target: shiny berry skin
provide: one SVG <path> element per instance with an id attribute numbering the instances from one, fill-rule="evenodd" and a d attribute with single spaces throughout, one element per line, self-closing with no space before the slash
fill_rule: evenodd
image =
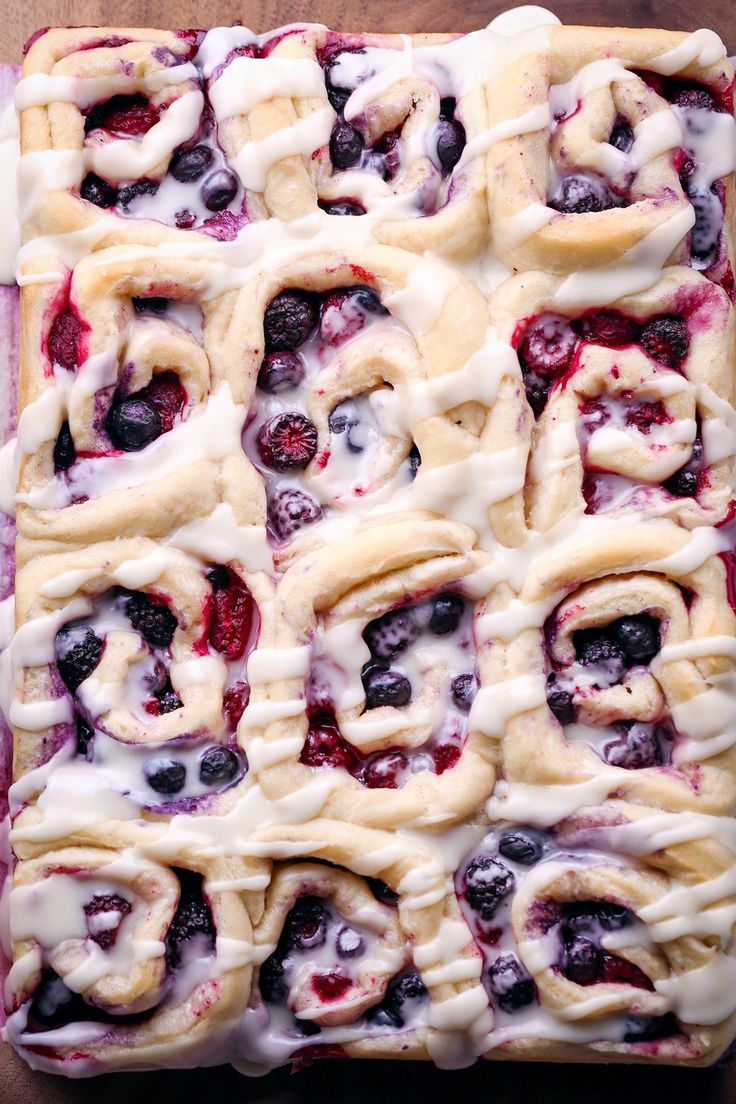
<path id="1" fill-rule="evenodd" d="M 294 290 L 287 290 L 276 296 L 267 307 L 264 317 L 264 336 L 268 352 L 287 352 L 294 351 L 306 341 L 316 324 L 317 314 L 314 299 L 306 293 Z"/>
<path id="2" fill-rule="evenodd" d="M 395 789 L 398 785 L 398 775 L 408 767 L 407 757 L 401 751 L 389 751 L 370 757 L 360 772 L 359 777 L 362 784 L 371 789 L 376 788 L 384 788 Z"/>
<path id="3" fill-rule="evenodd" d="M 562 966 L 562 972 L 568 979 L 578 985 L 585 986 L 596 983 L 600 978 L 603 967 L 603 955 L 601 951 L 591 940 L 579 935 L 574 935 L 566 944 L 563 955 Z"/>
<path id="4" fill-rule="evenodd" d="M 365 943 L 363 938 L 358 931 L 348 926 L 344 926 L 338 932 L 336 938 L 336 950 L 339 957 L 344 958 L 352 958 L 360 956 L 365 951 Z"/>
<path id="5" fill-rule="evenodd" d="M 596 924 L 605 931 L 619 931 L 630 923 L 631 915 L 625 907 L 609 901 L 579 901 L 564 906 L 564 921 L 565 931 L 579 933 L 594 930 Z"/>
<path id="6" fill-rule="evenodd" d="M 465 895 L 468 904 L 485 920 L 490 920 L 502 900 L 511 892 L 515 884 L 514 875 L 504 864 L 488 855 L 480 855 L 471 860 L 466 869 L 464 877 Z"/>
<path id="7" fill-rule="evenodd" d="M 103 179 L 93 173 L 88 173 L 82 182 L 80 189 L 80 196 L 87 201 L 102 209 L 108 209 L 116 205 L 118 198 L 118 192 L 116 188 Z"/>
<path id="8" fill-rule="evenodd" d="M 282 939 L 285 946 L 291 949 L 301 950 L 314 949 L 324 945 L 327 935 L 327 926 L 328 916 L 320 899 L 312 896 L 299 898 L 289 913 L 284 926 Z"/>
<path id="9" fill-rule="evenodd" d="M 133 628 L 140 632 L 149 645 L 156 647 L 167 647 L 171 643 L 174 633 L 178 626 L 177 619 L 166 605 L 152 601 L 144 594 L 140 592 L 134 592 L 129 597 L 126 604 L 126 612 Z"/>
<path id="10" fill-rule="evenodd" d="M 366 214 L 365 208 L 359 203 L 345 200 L 333 202 L 323 201 L 319 201 L 318 206 L 326 213 L 330 215 L 343 217 L 348 216 L 360 216 Z"/>
<path id="11" fill-rule="evenodd" d="M 60 429 L 53 451 L 54 468 L 56 472 L 66 470 L 76 461 L 76 452 L 68 421 L 64 421 Z"/>
<path id="12" fill-rule="evenodd" d="M 313 498 L 296 488 L 280 488 L 270 500 L 268 510 L 269 525 L 275 537 L 278 541 L 286 541 L 302 527 L 318 520 L 322 517 L 321 507 Z"/>
<path id="13" fill-rule="evenodd" d="M 212 150 L 204 144 L 200 144 L 188 149 L 179 149 L 174 153 L 169 166 L 169 172 L 178 182 L 189 182 L 200 178 L 208 168 L 211 163 L 213 156 Z"/>
<path id="14" fill-rule="evenodd" d="M 626 1032 L 623 1039 L 624 1043 L 644 1043 L 672 1037 L 680 1034 L 681 1030 L 677 1019 L 672 1011 L 659 1016 L 631 1016 L 626 1019 L 625 1024 Z"/>
<path id="15" fill-rule="evenodd" d="M 79 631 L 72 626 L 64 626 L 57 632 L 56 639 L 57 665 L 60 676 L 69 690 L 74 693 L 81 683 L 89 676 L 99 663 L 103 648 L 103 642 L 89 627 L 81 638 Z"/>
<path id="16" fill-rule="evenodd" d="M 528 325 L 519 344 L 518 351 L 525 366 L 543 379 L 560 375 L 570 367 L 578 341 L 576 334 L 568 319 L 560 315 L 549 314 L 541 316 Z"/>
<path id="17" fill-rule="evenodd" d="M 233 572 L 229 572 L 229 584 L 223 587 L 214 586 L 209 609 L 208 641 L 213 648 L 229 660 L 239 659 L 243 656 L 251 635 L 255 611 L 255 606 L 251 593 L 239 577 Z"/>
<path id="18" fill-rule="evenodd" d="M 274 415 L 262 424 L 258 432 L 257 441 L 258 452 L 263 463 L 273 470 L 281 472 L 306 468 L 316 454 L 318 443 L 318 434 L 315 426 L 306 416 L 297 411 L 286 411 Z"/>
<path id="19" fill-rule="evenodd" d="M 417 638 L 419 631 L 410 611 L 404 608 L 390 611 L 369 623 L 363 633 L 363 637 L 373 656 L 378 659 L 391 660 L 403 652 Z"/>
<path id="20" fill-rule="evenodd" d="M 76 725 L 76 751 L 79 756 L 91 760 L 92 754 L 92 744 L 94 737 L 94 730 L 82 718 L 78 717 Z"/>
<path id="21" fill-rule="evenodd" d="M 90 938 L 103 950 L 107 950 L 114 946 L 117 939 L 120 924 L 125 916 L 131 912 L 131 906 L 129 902 L 117 894 L 107 894 L 103 895 L 96 895 L 84 905 L 84 912 L 88 920 L 103 913 L 119 913 L 120 919 L 115 926 L 94 931 L 90 930 Z"/>
<path id="22" fill-rule="evenodd" d="M 148 385 L 138 393 L 137 397 L 143 399 L 152 405 L 161 420 L 162 432 L 170 431 L 181 414 L 187 398 L 186 392 L 175 372 L 165 372 L 156 374 Z"/>
<path id="23" fill-rule="evenodd" d="M 237 775 L 240 769 L 240 759 L 233 750 L 227 747 L 215 746 L 207 750 L 201 758 L 199 771 L 200 781 L 206 785 L 211 786 L 232 781 Z"/>
<path id="24" fill-rule="evenodd" d="M 671 369 L 678 369 L 688 353 L 690 340 L 687 325 L 682 318 L 675 316 L 665 316 L 647 322 L 641 330 L 640 343 L 649 356 Z"/>
<path id="25" fill-rule="evenodd" d="M 343 121 L 335 126 L 329 139 L 329 149 L 330 157 L 334 167 L 338 170 L 346 170 L 351 168 L 360 160 L 364 146 L 363 136 L 354 128 Z"/>
<path id="26" fill-rule="evenodd" d="M 157 758 L 149 762 L 144 769 L 144 775 L 150 788 L 163 795 L 172 795 L 182 791 L 186 781 L 186 768 L 184 764 L 174 759 Z"/>
<path id="27" fill-rule="evenodd" d="M 547 694 L 547 703 L 549 708 L 560 724 L 565 725 L 573 724 L 575 720 L 575 711 L 572 694 L 566 690 L 556 689 Z"/>
<path id="28" fill-rule="evenodd" d="M 660 626 L 658 621 L 652 616 L 644 614 L 636 616 L 622 618 L 615 622 L 613 626 L 616 638 L 623 651 L 625 657 L 630 663 L 648 664 L 658 652 L 660 648 Z"/>
<path id="29" fill-rule="evenodd" d="M 64 983 L 60 977 L 51 970 L 45 970 L 33 996 L 28 1015 L 29 1029 L 46 1030 L 62 1027 L 73 1022 L 93 1018 L 94 1013 L 78 994 L 73 993 Z"/>
<path id="30" fill-rule="evenodd" d="M 610 145 L 623 152 L 628 153 L 633 145 L 634 141 L 634 134 L 632 128 L 625 120 L 621 119 L 616 122 L 608 140 Z"/>
<path id="31" fill-rule="evenodd" d="M 450 691 L 452 699 L 456 707 L 463 712 L 469 712 L 476 694 L 477 688 L 475 678 L 472 673 L 464 673 L 454 677 L 451 683 Z"/>
<path id="32" fill-rule="evenodd" d="M 404 674 L 398 671 L 381 667 L 371 666 L 363 673 L 362 678 L 366 701 L 366 709 L 372 709 L 383 706 L 401 707 L 407 705 L 411 699 L 412 690 L 410 681 Z"/>
<path id="33" fill-rule="evenodd" d="M 696 472 L 685 467 L 681 469 L 664 484 L 665 489 L 670 493 L 676 497 L 695 497 L 698 487 L 698 477 Z"/>
<path id="34" fill-rule="evenodd" d="M 634 770 L 652 767 L 662 763 L 662 754 L 655 732 L 649 724 L 635 724 L 622 733 L 620 738 L 605 745 L 603 749 L 603 759 L 607 764 L 629 770 Z"/>
<path id="35" fill-rule="evenodd" d="M 621 347 L 634 343 L 637 339 L 639 328 L 636 322 L 615 311 L 600 311 L 592 315 L 584 316 L 579 323 L 580 330 L 584 340 L 595 343 L 613 347 Z"/>
<path id="36" fill-rule="evenodd" d="M 433 610 L 428 625 L 429 631 L 436 635 L 446 635 L 452 632 L 457 628 L 465 606 L 464 600 L 458 595 L 449 593 L 439 595 L 434 601 Z"/>
<path id="37" fill-rule="evenodd" d="M 704 268 L 713 263 L 718 246 L 723 222 L 723 206 L 713 186 L 709 187 L 706 183 L 693 181 L 686 188 L 687 194 L 696 216 L 694 224 L 690 232 L 690 244 L 692 257 L 700 262 L 698 267 Z"/>
<path id="38" fill-rule="evenodd" d="M 614 207 L 613 199 L 605 183 L 596 177 L 579 174 L 571 174 L 562 180 L 558 195 L 549 200 L 549 205 L 562 213 L 571 214 L 598 213 Z"/>
<path id="39" fill-rule="evenodd" d="M 337 1000 L 345 994 L 352 986 L 352 980 L 337 970 L 315 974 L 311 980 L 312 988 L 322 1001 L 327 1002 Z"/>
<path id="40" fill-rule="evenodd" d="M 113 406 L 108 419 L 107 426 L 110 437 L 115 448 L 127 452 L 137 452 L 148 446 L 162 434 L 163 430 L 160 416 L 153 404 L 140 397 L 132 396 Z"/>
<path id="41" fill-rule="evenodd" d="M 421 465 L 421 455 L 416 445 L 412 445 L 407 458 L 408 459 L 410 471 L 412 478 L 415 478 Z"/>
<path id="42" fill-rule="evenodd" d="M 304 363 L 298 355 L 288 352 L 274 352 L 266 355 L 259 371 L 257 382 L 259 389 L 269 394 L 276 394 L 296 388 L 304 381 L 305 373 Z"/>
<path id="43" fill-rule="evenodd" d="M 442 120 L 438 122 L 437 133 L 437 155 L 443 170 L 447 173 L 451 172 L 459 161 L 466 143 L 466 134 L 463 125 L 457 120 Z"/>
<path id="44" fill-rule="evenodd" d="M 514 954 L 506 954 L 498 957 L 490 966 L 488 972 L 489 985 L 498 1005 L 502 1010 L 511 1013 L 531 1004 L 535 998 L 535 985 Z"/>
<path id="45" fill-rule="evenodd" d="M 238 187 L 237 179 L 231 171 L 226 169 L 222 169 L 213 173 L 205 180 L 200 189 L 203 202 L 208 211 L 217 212 L 224 210 L 234 199 L 237 193 Z"/>
<path id="46" fill-rule="evenodd" d="M 529 829 L 515 829 L 504 834 L 499 843 L 499 851 L 502 856 L 509 860 L 525 865 L 531 865 L 535 863 L 543 856 L 543 844 L 538 835 Z"/>

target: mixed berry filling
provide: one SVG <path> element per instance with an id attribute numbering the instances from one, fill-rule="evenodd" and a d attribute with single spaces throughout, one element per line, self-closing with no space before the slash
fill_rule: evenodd
<path id="1" fill-rule="evenodd" d="M 256 395 L 242 443 L 248 456 L 266 479 L 269 535 L 276 544 L 285 544 L 306 527 L 322 519 L 329 510 L 324 497 L 350 504 L 366 493 L 370 479 L 375 476 L 375 461 L 380 444 L 384 417 L 380 391 L 367 392 L 338 403 L 329 417 L 329 444 L 321 448 L 316 424 L 310 416 L 310 397 L 319 402 L 318 375 L 354 340 L 365 340 L 369 329 L 395 325 L 375 291 L 365 284 L 318 293 L 288 288 L 269 303 L 264 316 L 264 358 L 258 374 Z M 408 485 L 415 473 L 417 464 L 408 455 L 397 478 Z"/>
<path id="2" fill-rule="evenodd" d="M 185 706 L 170 679 L 171 645 L 179 623 L 164 597 L 115 588 L 100 600 L 93 616 L 63 625 L 56 637 L 56 665 L 62 683 L 75 698 L 77 755 L 102 768 L 113 785 L 151 809 L 195 806 L 204 799 L 223 791 L 241 779 L 248 768 L 244 755 L 235 742 L 235 730 L 249 699 L 249 687 L 245 674 L 245 661 L 257 640 L 260 617 L 250 592 L 236 572 L 221 564 L 206 573 L 211 590 L 206 600 L 206 636 L 196 647 L 201 654 L 218 654 L 226 663 L 226 676 L 220 732 L 187 731 L 166 743 L 144 745 L 119 742 L 106 720 L 107 701 L 104 690 L 85 682 L 93 675 L 103 657 L 110 635 L 133 631 L 141 636 L 141 647 L 123 676 L 122 701 L 134 720 L 145 726 L 151 718 L 183 710 Z"/>
<path id="3" fill-rule="evenodd" d="M 375 992 L 357 999 L 359 981 L 357 972 L 365 958 L 380 958 L 379 937 L 374 931 L 346 919 L 331 900 L 314 896 L 301 896 L 294 904 L 287 916 L 276 948 L 260 968 L 258 982 L 261 998 L 268 1007 L 271 1020 L 288 1033 L 312 1037 L 317 1041 L 335 1025 L 362 1022 L 367 1029 L 396 1030 L 409 1026 L 428 999 L 427 991 L 416 970 L 402 971 L 386 982 L 377 977 L 374 981 Z"/>
<path id="4" fill-rule="evenodd" d="M 560 861 L 570 864 L 579 859 L 583 871 L 590 860 L 590 851 L 570 849 L 568 839 L 562 849 L 553 835 L 527 826 L 507 825 L 492 831 L 459 867 L 455 880 L 456 893 L 464 915 L 484 959 L 483 982 L 496 1011 L 498 1028 L 534 1012 L 539 999 L 535 983 L 523 963 L 511 923 L 511 905 L 530 868 Z M 651 980 L 635 963 L 613 949 L 638 944 L 637 919 L 625 906 L 614 900 L 583 900 L 562 903 L 544 896 L 532 906 L 529 917 L 540 930 L 532 936 L 548 942 L 557 934 L 559 946 L 551 968 L 578 985 L 624 984 L 648 991 L 655 989 Z M 613 1020 L 621 1041 L 635 1043 L 679 1034 L 679 1026 L 674 1016 L 658 1017 L 619 1014 Z M 619 934 L 629 929 L 631 933 L 628 939 Z"/>
<path id="5" fill-rule="evenodd" d="M 180 884 L 180 896 L 178 906 L 166 935 L 167 988 L 178 978 L 190 966 L 196 982 L 197 961 L 212 958 L 215 952 L 215 927 L 210 906 L 204 893 L 202 875 L 183 869 L 173 868 Z M 29 1006 L 27 1032 L 41 1033 L 79 1023 L 91 1022 L 118 1025 L 142 1023 L 154 1014 L 156 1008 L 134 1013 L 117 1013 L 97 1006 L 82 995 L 71 990 L 50 966 L 44 965 L 42 975 Z M 96 894 L 83 906 L 90 938 L 104 953 L 114 949 L 121 925 L 134 908 L 126 898 L 117 893 Z"/>
<path id="6" fill-rule="evenodd" d="M 576 631 L 573 635 L 575 659 L 563 665 L 554 655 L 555 621 L 554 614 L 547 627 L 549 673 L 547 677 L 547 704 L 557 720 L 565 728 L 565 738 L 572 742 L 581 742 L 594 749 L 607 764 L 629 770 L 665 765 L 670 762 L 675 734 L 671 721 L 664 713 L 656 719 L 631 717 L 610 718 L 606 709 L 601 706 L 602 695 L 612 687 L 623 686 L 630 696 L 634 694 L 635 680 L 648 672 L 649 665 L 660 650 L 660 622 L 648 613 L 616 619 L 605 626 Z"/>
<path id="7" fill-rule="evenodd" d="M 512 339 L 521 365 L 528 400 L 537 419 L 542 414 L 553 386 L 560 385 L 568 374 L 576 369 L 582 344 L 589 343 L 615 348 L 638 345 L 657 366 L 680 372 L 691 344 L 686 320 L 678 315 L 663 315 L 641 322 L 616 311 L 608 310 L 588 313 L 574 320 L 554 313 L 546 313 L 524 321 Z"/>
<path id="8" fill-rule="evenodd" d="M 197 134 L 172 152 L 165 175 L 161 178 L 148 178 L 112 183 L 92 172 L 87 173 L 80 187 L 80 197 L 98 207 L 128 218 L 151 218 L 182 230 L 196 229 L 222 240 L 229 240 L 235 237 L 246 216 L 246 204 L 244 192 L 237 176 L 230 168 L 217 139 L 217 129 L 213 112 L 206 99 L 206 90 L 203 85 L 205 104 Z M 165 117 L 166 107 L 157 107 L 141 94 L 116 97 L 95 105 L 85 114 L 85 134 L 89 143 L 100 144 L 116 139 L 139 140 Z"/>
<path id="9" fill-rule="evenodd" d="M 368 624 L 362 635 L 371 655 L 359 671 L 365 698 L 363 717 L 382 707 L 405 709 L 422 699 L 426 679 L 435 677 L 434 691 L 442 703 L 440 724 L 418 748 L 390 747 L 363 753 L 342 735 L 336 716 L 341 695 L 350 681 L 347 672 L 338 667 L 333 659 L 319 653 L 319 641 L 307 688 L 309 728 L 300 760 L 311 767 L 343 767 L 368 788 L 399 788 L 415 773 L 425 771 L 442 774 L 458 762 L 467 733 L 467 718 L 476 691 L 475 652 L 470 604 L 457 593 L 445 592 L 425 601 L 391 610 Z"/>

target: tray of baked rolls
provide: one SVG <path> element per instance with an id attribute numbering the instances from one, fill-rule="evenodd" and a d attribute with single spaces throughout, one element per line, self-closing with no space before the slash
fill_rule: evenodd
<path id="1" fill-rule="evenodd" d="M 4 1057 L 8 1092 L 45 1100 L 151 1098 L 155 1092 L 282 1100 L 420 1097 L 459 1089 L 508 1099 L 608 1099 L 690 1086 L 708 1100 L 731 1100 L 729 1058 L 736 1032 L 736 583 L 734 560 L 734 186 L 736 126 L 728 28 L 645 29 L 581 26 L 537 6 L 477 13 L 468 27 L 394 11 L 395 33 L 365 11 L 348 32 L 285 10 L 276 30 L 243 11 L 232 25 L 173 30 L 111 25 L 45 28 L 28 38 L 21 70 L 2 68 L 3 190 L 10 214 L 1 298 L 3 370 L 1 685 L 5 738 Z"/>

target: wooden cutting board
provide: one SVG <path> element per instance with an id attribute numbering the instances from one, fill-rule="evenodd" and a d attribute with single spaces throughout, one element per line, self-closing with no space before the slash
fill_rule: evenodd
<path id="1" fill-rule="evenodd" d="M 500 11 L 514 5 L 493 0 L 466 0 L 451 5 L 444 0 L 372 0 L 372 4 L 359 0 L 247 0 L 175 0 L 0 0 L 0 61 L 20 62 L 23 42 L 40 26 L 76 25 L 176 27 L 203 27 L 240 21 L 258 32 L 287 23 L 307 20 L 325 23 L 340 30 L 415 31 L 467 31 L 484 25 Z M 736 5 L 733 0 L 548 0 L 548 5 L 566 23 L 654 27 L 690 30 L 706 25 L 715 29 L 732 49 L 736 49 Z"/>
<path id="2" fill-rule="evenodd" d="M 736 1066 L 709 1071 L 590 1066 L 532 1066 L 482 1063 L 469 1070 L 449 1072 L 435 1070 L 431 1065 L 406 1063 L 322 1062 L 296 1075 L 283 1070 L 252 1081 L 227 1068 L 116 1075 L 78 1082 L 30 1072 L 8 1047 L 0 1045 L 0 1104 L 239 1104 L 444 1104 L 454 1101 L 465 1104 L 736 1104 Z M 303 0 L 209 0 L 24 0 L 0 0 L 0 61 L 20 63 L 23 43 L 39 26 L 72 25 L 203 27 L 240 21 L 258 32 L 287 23 L 309 20 L 345 30 L 410 31 L 464 31 L 479 28 L 512 4 L 491 0 L 464 0 L 452 6 L 444 0 L 371 0 L 321 0 L 313 4 Z M 565 23 L 635 26 L 693 30 L 706 24 L 716 30 L 732 50 L 736 50 L 736 0 L 548 0 L 548 4 Z"/>

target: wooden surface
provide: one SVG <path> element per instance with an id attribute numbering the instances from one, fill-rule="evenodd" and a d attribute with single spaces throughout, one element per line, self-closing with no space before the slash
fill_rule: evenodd
<path id="1" fill-rule="evenodd" d="M 736 1066 L 710 1071 L 632 1068 L 483 1065 L 453 1073 L 438 1072 L 430 1066 L 391 1063 L 324 1062 L 295 1075 L 281 1070 L 261 1080 L 247 1080 L 228 1068 L 110 1076 L 91 1081 L 68 1081 L 32 1072 L 5 1046 L 0 1047 L 0 1104 L 218 1104 L 393 1104 L 444 1104 L 453 1098 L 467 1104 L 704 1104 L 736 1104 Z M 20 62 L 23 43 L 37 27 L 53 25 L 200 27 L 241 21 L 258 32 L 290 22 L 312 20 L 343 30 L 460 31 L 479 28 L 511 4 L 490 0 L 460 0 L 455 6 L 443 0 L 374 0 L 369 4 L 355 0 L 244 0 L 75 0 L 0 0 L 0 61 Z M 565 23 L 667 27 L 689 31 L 705 24 L 718 31 L 732 50 L 736 50 L 736 0 L 546 0 Z"/>
<path id="2" fill-rule="evenodd" d="M 203 27 L 240 21 L 258 32 L 290 22 L 312 20 L 345 30 L 408 31 L 464 31 L 485 25 L 496 13 L 514 4 L 490 0 L 459 0 L 455 4 L 440 0 L 374 0 L 368 4 L 359 0 L 240 0 L 103 0 L 0 0 L 0 61 L 19 61 L 23 43 L 38 26 L 78 24 L 117 26 Z M 607 25 L 654 26 L 690 30 L 706 24 L 717 30 L 732 49 L 736 49 L 736 0 L 577 0 L 548 0 L 547 4 L 564 22 Z"/>

